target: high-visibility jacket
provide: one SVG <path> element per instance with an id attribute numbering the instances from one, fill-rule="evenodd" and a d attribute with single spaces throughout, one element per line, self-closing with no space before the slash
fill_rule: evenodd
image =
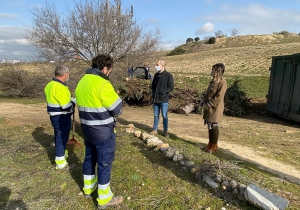
<path id="1" fill-rule="evenodd" d="M 46 97 L 47 105 L 47 111 L 51 116 L 74 113 L 73 112 L 74 106 L 73 102 L 71 102 L 71 94 L 66 84 L 63 82 L 55 78 L 53 78 L 46 86 L 44 90 L 44 92 Z"/>
<path id="2" fill-rule="evenodd" d="M 81 79 L 78 84 L 75 91 L 76 98 L 82 130 L 87 141 L 101 141 L 106 140 L 115 127 L 115 117 L 122 113 L 122 100 L 115 91 L 107 76 L 104 75 L 98 68 L 92 68 L 87 70 L 85 75 Z"/>

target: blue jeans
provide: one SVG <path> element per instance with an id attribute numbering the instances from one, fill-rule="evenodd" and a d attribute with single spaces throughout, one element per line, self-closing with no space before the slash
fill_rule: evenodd
<path id="1" fill-rule="evenodd" d="M 97 172 L 98 178 L 98 184 L 103 185 L 104 185 L 110 182 L 111 176 L 112 164 L 114 160 L 116 145 L 116 138 L 115 134 L 112 129 L 112 131 L 109 137 L 105 141 L 99 142 L 90 142 L 85 140 L 85 158 L 83 164 L 83 174 L 86 175 L 95 175 L 95 171 L 96 165 L 97 163 L 98 174 Z"/>
<path id="2" fill-rule="evenodd" d="M 154 121 L 153 130 L 158 130 L 159 119 L 160 111 L 161 109 L 163 120 L 163 124 L 164 132 L 167 132 L 168 130 L 168 102 L 166 103 L 153 103 L 154 117 Z"/>

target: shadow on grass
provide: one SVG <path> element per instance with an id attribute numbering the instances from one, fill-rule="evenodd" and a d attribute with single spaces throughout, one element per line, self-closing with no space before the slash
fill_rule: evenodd
<path id="1" fill-rule="evenodd" d="M 81 160 L 80 160 L 76 154 L 76 150 L 82 150 L 83 153 L 83 148 L 74 147 L 73 145 L 67 145 L 67 148 L 69 156 L 67 159 L 69 165 L 71 169 L 69 170 L 70 174 L 81 190 L 83 187 L 82 166 Z M 53 138 L 55 137 L 44 132 L 45 128 L 43 127 L 36 127 L 32 134 L 36 142 L 37 142 L 46 149 L 48 157 L 51 162 L 52 165 L 56 164 L 55 163 L 55 147 L 54 147 L 49 144 L 54 141 Z"/>
<path id="2" fill-rule="evenodd" d="M 286 171 L 286 173 L 272 169 L 263 165 L 259 163 L 259 160 L 254 160 L 246 159 L 234 153 L 227 151 L 226 151 L 221 148 L 219 148 L 213 155 L 219 158 L 219 159 L 223 159 L 227 161 L 238 161 L 240 166 L 247 169 L 259 171 L 263 173 L 271 174 L 271 175 L 295 184 L 300 184 L 300 179 L 297 177 L 288 174 L 289 171 Z"/>
<path id="3" fill-rule="evenodd" d="M 9 200 L 9 198 L 11 194 L 11 190 L 7 187 L 1 187 L 0 190 L 1 194 L 0 199 L 0 209 L 18 209 L 27 210 L 26 204 L 21 200 Z"/>
<path id="4" fill-rule="evenodd" d="M 224 149 L 221 148 L 212 154 L 212 155 L 222 160 L 229 161 L 238 161 L 240 166 L 244 168 L 249 168 L 247 169 L 259 171 L 263 173 L 267 173 L 287 181 L 296 184 L 300 184 L 300 179 L 297 177 L 288 174 L 288 171 L 285 173 L 270 168 L 263 165 L 257 160 L 252 160 L 243 158 L 243 157 L 231 152 L 223 150 Z M 188 154 L 190 154 L 188 150 L 185 146 L 176 146 L 178 141 L 178 145 L 180 142 L 200 148 L 205 148 L 206 144 L 200 143 L 195 143 L 185 139 L 177 137 L 175 134 L 170 133 L 170 140 L 164 141 L 165 143 L 169 143 L 171 147 L 176 148 L 183 155 L 185 159 L 189 159 Z M 154 151 L 142 151 L 144 156 L 152 162 L 157 163 L 161 162 L 163 158 L 162 154 L 158 156 L 154 155 Z M 119 117 L 117 121 L 124 125 L 133 124 L 136 128 L 144 130 L 151 130 L 150 126 L 145 125 L 135 122 L 130 122 Z M 176 175 L 180 175 L 180 173 L 173 170 L 172 166 L 168 163 L 160 163 L 165 167 L 171 169 Z M 205 158 L 206 153 L 208 156 L 209 154 L 199 150 L 199 158 Z M 141 148 L 145 147 L 144 143 L 136 143 L 135 144 Z M 164 162 L 171 162 L 174 166 L 174 162 L 170 161 L 166 161 Z M 284 122 L 281 123 L 291 123 L 291 121 Z M 158 134 L 158 138 L 162 139 L 161 138 Z M 280 119 L 277 120 L 280 121 Z"/>

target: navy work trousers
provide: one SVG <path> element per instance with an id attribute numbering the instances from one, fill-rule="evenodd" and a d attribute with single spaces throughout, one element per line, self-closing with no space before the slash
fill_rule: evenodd
<path id="1" fill-rule="evenodd" d="M 112 131 L 106 140 L 102 141 L 94 142 L 92 142 L 85 140 L 85 146 L 86 148 L 85 153 L 85 157 L 83 165 L 83 174 L 86 175 L 95 175 L 95 170 L 96 164 L 97 162 L 98 169 L 97 174 L 98 172 L 98 184 L 103 185 L 104 185 L 110 182 L 112 166 L 112 164 L 114 160 L 116 145 L 116 136 L 112 128 Z"/>
<path id="2" fill-rule="evenodd" d="M 69 137 L 71 126 L 71 114 L 64 114 L 66 115 L 62 115 L 50 116 L 50 118 L 51 122 L 54 129 L 55 149 L 55 156 L 57 157 L 61 157 L 65 155 L 66 144 L 67 144 Z"/>

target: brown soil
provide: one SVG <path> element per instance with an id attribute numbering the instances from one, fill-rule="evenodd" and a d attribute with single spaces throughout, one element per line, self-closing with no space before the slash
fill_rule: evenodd
<path id="1" fill-rule="evenodd" d="M 291 165 L 274 160 L 260 155 L 261 152 L 249 147 L 241 145 L 242 143 L 236 143 L 230 138 L 238 138 L 239 135 L 243 135 L 243 133 L 237 133 L 230 127 L 237 125 L 242 125 L 248 128 L 249 126 L 254 129 L 247 132 L 253 132 L 258 135 L 261 132 L 269 130 L 275 133 L 285 128 L 285 132 L 298 132 L 299 128 L 294 128 L 287 125 L 286 126 L 276 118 L 273 119 L 263 120 L 264 116 L 256 114 L 243 118 L 230 117 L 224 116 L 222 123 L 220 125 L 220 131 L 219 150 L 234 156 L 240 160 L 249 162 L 254 164 L 261 168 L 289 181 L 300 184 L 300 170 Z M 205 147 L 207 141 L 207 128 L 203 124 L 202 116 L 195 114 L 183 115 L 175 113 L 169 113 L 169 130 L 171 137 L 175 135 L 180 138 L 199 144 L 200 147 Z M 27 124 L 38 125 L 38 126 L 49 123 L 49 116 L 46 112 L 46 104 L 34 104 L 26 105 L 14 103 L 5 103 L 1 102 L 0 107 L 1 113 L 0 118 L 4 117 L 14 124 Z M 133 123 L 139 128 L 147 131 L 151 131 L 153 120 L 152 106 L 142 107 L 129 107 L 124 107 L 122 115 L 116 119 L 122 124 Z M 162 124 L 160 124 L 158 129 L 162 129 Z M 299 141 L 297 138 L 295 141 Z"/>

